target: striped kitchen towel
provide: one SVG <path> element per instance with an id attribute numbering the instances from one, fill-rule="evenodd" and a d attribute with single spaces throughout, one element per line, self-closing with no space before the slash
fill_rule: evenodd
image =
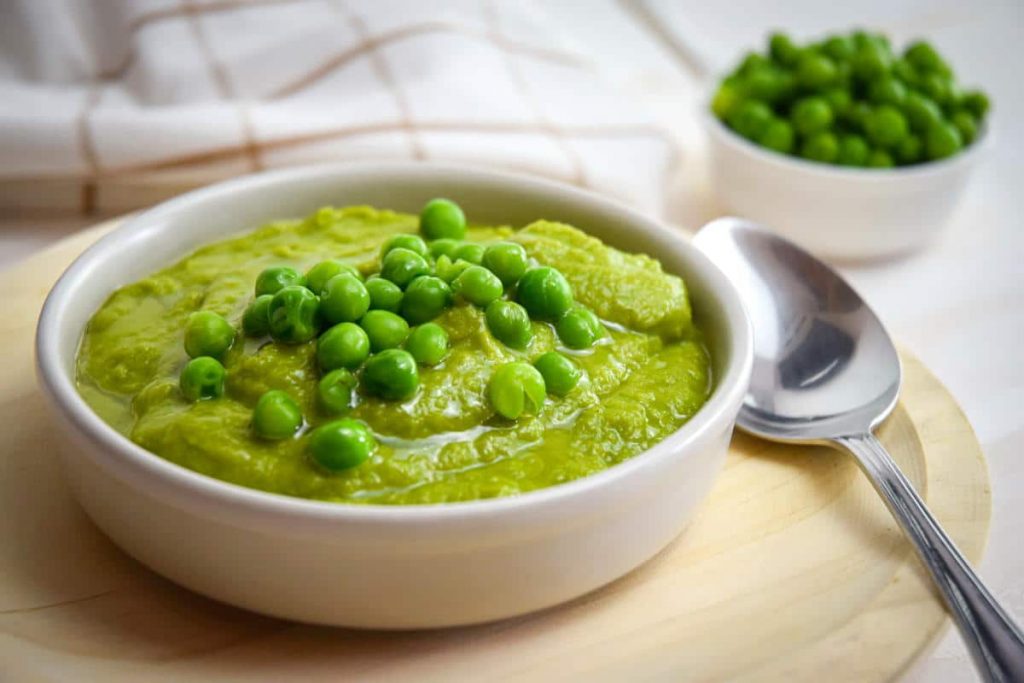
<path id="1" fill-rule="evenodd" d="M 120 211 L 144 205 L 210 181 L 267 168 L 330 161 L 379 159 L 440 160 L 505 168 L 542 175 L 619 197 L 650 213 L 660 213 L 665 183 L 677 155 L 674 141 L 640 108 L 609 85 L 587 55 L 572 46 L 538 7 L 527 2 L 472 0 L 439 3 L 414 0 L 107 0 L 91 3 L 68 0 L 8 0 L 0 4 L 0 210 Z"/>

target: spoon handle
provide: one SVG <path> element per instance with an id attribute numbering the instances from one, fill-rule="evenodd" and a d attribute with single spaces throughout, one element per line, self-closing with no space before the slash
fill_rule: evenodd
<path id="1" fill-rule="evenodd" d="M 929 511 L 922 500 L 879 441 L 870 433 L 835 438 L 834 442 L 853 454 L 918 552 L 923 562 L 931 573 L 970 651 L 979 672 L 986 681 L 1005 682 L 1024 681 L 1024 634 L 989 592 Z"/>

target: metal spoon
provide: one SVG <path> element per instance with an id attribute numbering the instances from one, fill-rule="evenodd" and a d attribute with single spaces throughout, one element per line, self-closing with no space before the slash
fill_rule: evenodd
<path id="1" fill-rule="evenodd" d="M 853 454 L 928 568 L 970 651 L 979 672 L 986 681 L 1024 681 L 1024 634 L 988 591 L 932 515 L 910 483 L 871 431 L 888 416 L 897 402 L 901 381 L 901 365 L 892 341 L 874 313 L 837 273 L 788 241 L 738 218 L 722 218 L 707 224 L 693 242 L 721 268 L 738 289 L 754 327 L 754 362 L 751 382 L 736 424 L 755 436 L 788 443 L 833 445 Z"/>

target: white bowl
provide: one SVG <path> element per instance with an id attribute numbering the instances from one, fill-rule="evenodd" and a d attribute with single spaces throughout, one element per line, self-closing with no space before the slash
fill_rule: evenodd
<path id="1" fill-rule="evenodd" d="M 157 572 L 200 593 L 254 611 L 305 622 L 372 628 L 420 628 L 475 623 L 526 613 L 574 598 L 620 577 L 657 553 L 684 528 L 721 467 L 753 361 L 750 326 L 734 288 L 710 261 L 676 233 L 596 195 L 528 177 L 425 164 L 356 164 L 298 169 L 249 176 L 187 194 L 132 219 L 81 255 L 54 286 L 41 313 L 36 342 L 39 379 L 67 442 L 61 453 L 76 496 L 89 515 L 119 546 Z M 567 484 L 504 499 L 424 506 L 364 506 L 318 502 L 257 491 L 216 480 L 170 463 L 132 443 L 101 421 L 74 388 L 74 358 L 86 322 L 112 291 L 182 257 L 201 245 L 276 218 L 302 216 L 323 205 L 370 204 L 413 212 L 434 195 L 457 200 L 475 221 L 521 225 L 541 217 L 568 221 L 610 243 L 658 257 L 667 269 L 686 277 L 696 313 L 708 333 L 717 383 L 708 403 L 686 425 L 652 449 L 604 472 Z"/>
<path id="2" fill-rule="evenodd" d="M 917 250 L 936 238 L 947 223 L 989 141 L 986 131 L 962 152 L 947 159 L 904 168 L 884 169 L 857 169 L 817 163 L 783 155 L 756 145 L 727 128 L 705 108 L 703 119 L 709 135 L 712 184 L 717 195 L 730 212 L 766 226 L 786 236 L 820 257 L 849 261 L 895 257 Z"/>

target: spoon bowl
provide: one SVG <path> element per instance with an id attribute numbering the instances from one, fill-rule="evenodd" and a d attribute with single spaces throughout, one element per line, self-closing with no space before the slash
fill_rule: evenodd
<path id="1" fill-rule="evenodd" d="M 1003 608 L 997 603 L 872 432 L 891 412 L 898 399 L 902 373 L 897 351 L 879 318 L 838 274 L 792 243 L 752 223 L 736 218 L 721 218 L 705 226 L 693 240 L 734 282 L 754 329 L 754 355 L 751 380 L 737 419 L 737 426 L 755 436 L 783 442 L 827 444 L 849 451 L 882 497 L 933 578 L 970 651 L 984 681 L 1024 681 L 1024 633 Z"/>

